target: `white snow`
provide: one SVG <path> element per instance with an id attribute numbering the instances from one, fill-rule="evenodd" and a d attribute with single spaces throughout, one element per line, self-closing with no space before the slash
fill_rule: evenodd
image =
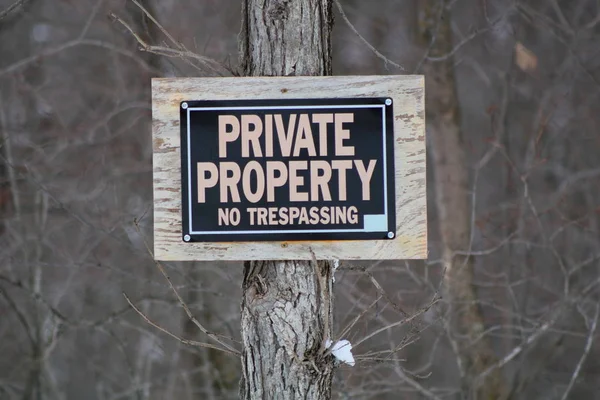
<path id="1" fill-rule="evenodd" d="M 328 350 L 331 346 L 331 352 L 338 360 L 351 366 L 355 366 L 355 361 L 351 351 L 352 347 L 351 343 L 347 340 L 344 339 L 337 342 L 332 346 L 332 341 L 329 339 L 327 339 L 325 345 Z"/>

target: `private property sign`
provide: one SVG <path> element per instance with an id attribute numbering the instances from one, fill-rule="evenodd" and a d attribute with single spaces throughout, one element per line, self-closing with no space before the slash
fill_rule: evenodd
<path id="1" fill-rule="evenodd" d="M 182 239 L 187 242 L 298 240 L 394 239 L 395 235 L 395 216 L 393 102 L 391 98 L 347 98 L 343 99 L 310 99 L 215 101 L 183 101 L 180 107 L 182 191 L 183 214 Z"/>
<path id="2" fill-rule="evenodd" d="M 427 229 L 423 76 L 353 76 L 335 77 L 178 78 L 152 80 L 154 212 L 154 255 L 157 260 L 251 260 L 350 259 L 414 259 L 427 257 Z"/>

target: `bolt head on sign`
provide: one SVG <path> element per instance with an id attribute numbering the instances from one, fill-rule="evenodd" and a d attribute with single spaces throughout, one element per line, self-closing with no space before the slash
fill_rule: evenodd
<path id="1" fill-rule="evenodd" d="M 340 99 L 318 99 L 203 101 L 188 100 L 181 103 L 181 152 L 183 222 L 182 235 L 186 242 L 297 240 L 378 240 L 393 239 L 396 225 L 393 110 L 391 98 L 344 98 Z"/>

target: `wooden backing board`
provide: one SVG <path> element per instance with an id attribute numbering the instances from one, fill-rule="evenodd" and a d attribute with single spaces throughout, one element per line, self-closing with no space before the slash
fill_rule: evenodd
<path id="1" fill-rule="evenodd" d="M 152 79 L 153 150 L 154 214 L 154 255 L 157 260 L 185 261 L 200 260 L 302 260 L 319 259 L 369 260 L 382 259 L 427 259 L 426 160 L 424 89 L 424 78 L 419 75 L 402 76 L 283 77 L 213 78 L 170 78 Z M 397 237 L 392 240 L 338 241 L 323 241 L 186 243 L 182 239 L 180 125 L 179 102 L 186 100 L 292 99 L 297 98 L 345 98 L 349 97 L 391 97 L 394 102 L 394 113 Z"/>

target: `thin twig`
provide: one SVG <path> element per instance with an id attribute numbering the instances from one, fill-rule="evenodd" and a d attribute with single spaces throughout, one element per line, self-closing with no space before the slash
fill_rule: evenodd
<path id="1" fill-rule="evenodd" d="M 498 24 L 503 21 L 504 15 L 500 15 L 487 26 L 483 28 L 473 30 L 469 35 L 465 37 L 458 43 L 453 47 L 451 51 L 443 55 L 435 57 L 427 56 L 427 60 L 433 62 L 438 62 L 445 61 L 452 57 L 457 51 L 474 39 L 480 35 L 485 33 L 491 30 Z"/>
<path id="2" fill-rule="evenodd" d="M 387 357 L 381 360 L 394 361 L 393 356 L 394 355 L 405 348 L 415 343 L 420 339 L 420 335 L 426 328 L 424 329 L 412 329 L 401 341 L 397 346 L 395 344 L 392 349 L 373 352 L 369 352 L 362 354 L 356 357 L 372 357 L 382 355 L 387 355 Z"/>
<path id="3" fill-rule="evenodd" d="M 28 0 L 18 0 L 3 11 L 0 11 L 0 20 L 4 19 L 6 17 L 11 13 L 17 11 L 18 9 L 23 7 L 24 5 Z"/>
<path id="4" fill-rule="evenodd" d="M 505 356 L 497 361 L 476 377 L 475 384 L 477 386 L 484 382 L 485 378 L 496 369 L 501 368 L 516 357 L 538 339 L 543 334 L 549 330 L 549 328 L 555 324 L 562 311 L 560 308 L 555 311 L 553 316 L 538 328 L 534 333 L 529 336 L 519 345 L 514 348 Z"/>
<path id="5" fill-rule="evenodd" d="M 489 367 L 477 377 L 476 381 L 481 382 L 492 372 L 497 369 L 502 367 L 512 360 L 518 355 L 526 348 L 532 343 L 536 341 L 540 336 L 548 330 L 553 323 L 553 321 L 548 321 L 542 325 L 539 329 L 527 338 L 521 345 L 517 346 L 509 353 L 504 357 Z"/>
<path id="6" fill-rule="evenodd" d="M 412 387 L 428 399 L 437 400 L 441 400 L 441 398 L 435 395 L 435 394 L 424 387 L 415 380 L 408 376 L 396 362 L 394 369 L 400 378 L 405 381 L 408 385 Z"/>
<path id="7" fill-rule="evenodd" d="M 33 299 L 37 301 L 43 305 L 59 320 L 64 323 L 72 324 L 66 316 L 65 316 L 45 300 L 41 295 L 30 288 L 26 287 L 22 282 L 18 281 L 14 281 L 0 274 L 0 281 L 6 282 L 14 287 L 27 292 Z"/>
<path id="8" fill-rule="evenodd" d="M 417 74 L 420 72 L 421 68 L 428 57 L 436 42 L 439 32 L 441 24 L 442 17 L 445 9 L 443 0 L 439 5 L 439 9 L 438 13 L 436 17 L 436 24 L 433 32 L 431 36 L 430 42 L 423 56 L 415 68 L 412 74 Z"/>
<path id="9" fill-rule="evenodd" d="M 381 300 L 382 296 L 380 295 L 367 307 L 358 315 L 343 329 L 339 335 L 338 340 L 345 336 L 356 324 L 377 302 Z"/>
<path id="10" fill-rule="evenodd" d="M 37 343 L 32 334 L 32 329 L 27 319 L 18 307 L 16 303 L 6 292 L 1 286 L 0 289 L 0 293 L 5 300 L 15 313 L 19 321 L 22 325 L 24 329 L 32 347 Z"/>
<path id="11" fill-rule="evenodd" d="M 491 248 L 477 251 L 455 251 L 454 253 L 455 255 L 470 256 L 482 256 L 489 255 L 499 250 L 512 240 L 512 239 L 519 231 L 514 231 L 500 242 L 499 244 Z"/>
<path id="12" fill-rule="evenodd" d="M 551 4 L 561 23 L 566 31 L 568 32 L 572 35 L 574 34 L 572 26 L 570 24 L 566 18 L 560 6 L 556 0 L 551 0 Z"/>
<path id="13" fill-rule="evenodd" d="M 556 29 L 563 33 L 570 34 L 571 32 L 567 31 L 564 26 L 558 23 L 554 20 L 546 15 L 536 10 L 532 7 L 526 4 L 520 2 L 515 4 L 517 10 L 525 14 L 530 23 L 534 23 L 538 21 L 546 25 L 552 33 Z"/>
<path id="14" fill-rule="evenodd" d="M 215 60 L 214 59 L 197 54 L 186 49 L 183 45 L 179 44 L 177 49 L 164 46 L 157 46 L 149 44 L 136 33 L 131 26 L 115 14 L 111 12 L 109 15 L 112 19 L 121 24 L 135 39 L 141 47 L 140 50 L 164 56 L 176 58 L 180 58 L 184 60 L 195 60 L 201 63 L 206 68 L 212 72 L 220 76 L 231 75 L 232 71 L 227 67 Z M 170 40 L 174 41 L 173 37 L 169 36 Z M 159 25 L 159 29 L 164 29 Z"/>
<path id="15" fill-rule="evenodd" d="M 353 344 L 353 349 L 364 342 L 380 333 L 392 328 L 403 325 L 410 322 L 429 310 L 432 307 L 439 301 L 442 299 L 436 294 L 430 303 L 425 306 L 409 317 L 393 323 L 387 325 L 372 332 Z"/>
<path id="16" fill-rule="evenodd" d="M 524 19 L 532 25 L 535 26 L 539 24 L 543 25 L 543 28 L 548 30 L 555 38 L 565 46 L 565 49 L 576 63 L 577 65 L 594 84 L 596 87 L 600 87 L 600 81 L 588 69 L 577 54 L 573 50 L 573 40 L 567 41 L 560 35 L 556 32 L 553 25 L 557 25 L 551 20 L 547 22 L 547 18 L 536 18 L 538 13 L 534 10 L 522 4 L 517 4 L 518 9 L 525 18 Z M 557 26 L 562 30 L 562 26 Z"/>
<path id="17" fill-rule="evenodd" d="M 152 16 L 150 12 L 149 13 L 143 5 L 142 5 L 136 0 L 131 0 L 137 7 L 141 9 L 144 14 L 156 25 L 159 29 L 175 46 L 181 50 L 187 50 L 183 44 L 175 40 L 169 32 Z"/>
<path id="18" fill-rule="evenodd" d="M 406 337 L 405 336 L 399 344 L 391 349 L 387 350 L 374 351 L 370 351 L 366 353 L 358 355 L 357 357 L 370 357 L 387 355 L 389 359 L 389 357 L 394 354 L 400 351 L 410 345 L 417 342 L 421 338 L 416 336 L 425 330 L 421 330 L 417 331 L 410 332 Z"/>
<path id="19" fill-rule="evenodd" d="M 339 0 L 335 0 L 336 5 L 341 15 L 343 20 L 347 23 L 349 27 L 368 48 L 379 58 L 383 60 L 385 64 L 389 64 L 403 71 L 405 70 L 402 66 L 386 57 L 382 54 L 361 35 L 347 17 Z"/>
<path id="20" fill-rule="evenodd" d="M 407 317 L 409 314 L 402 309 L 399 305 L 395 303 L 375 278 L 372 273 L 365 268 L 360 267 L 356 267 L 353 269 L 359 270 L 363 273 L 368 276 L 371 282 L 381 296 L 385 298 L 396 311 L 400 313 L 403 317 Z"/>
<path id="21" fill-rule="evenodd" d="M 364 355 L 355 355 L 357 356 L 353 356 L 356 361 L 370 361 L 374 362 L 381 363 L 392 361 L 406 361 L 406 359 L 395 358 L 385 357 L 376 357 Z"/>
<path id="22" fill-rule="evenodd" d="M 568 397 L 578 377 L 582 367 L 590 352 L 594 339 L 598 321 L 600 314 L 600 306 L 597 305 L 595 314 L 594 319 L 591 326 L 584 350 L 570 380 L 569 384 L 566 389 L 561 399 L 566 400 Z"/>
<path id="23" fill-rule="evenodd" d="M 372 273 L 368 271 L 365 271 L 365 274 L 369 277 L 371 282 L 375 287 L 380 294 L 390 303 L 390 305 L 404 317 L 408 316 L 408 313 L 403 310 L 399 305 L 394 302 L 388 294 L 374 277 Z"/>
<path id="24" fill-rule="evenodd" d="M 162 332 L 176 339 L 182 343 L 187 345 L 201 347 L 211 348 L 217 350 L 224 351 L 235 355 L 239 355 L 239 354 L 212 344 L 201 342 L 185 339 L 171 332 L 157 324 L 151 320 L 140 310 L 135 306 L 125 292 L 123 295 L 129 304 L 147 323 L 156 328 Z"/>
<path id="25" fill-rule="evenodd" d="M 146 70 L 154 73 L 156 70 L 150 67 L 147 63 L 134 53 L 118 47 L 111 43 L 100 40 L 90 39 L 74 39 L 57 46 L 49 48 L 48 49 L 27 57 L 12 64 L 0 70 L 0 77 L 13 72 L 28 65 L 36 62 L 42 59 L 56 55 L 66 50 L 80 46 L 88 46 L 104 48 L 130 58 L 138 63 Z"/>
<path id="26" fill-rule="evenodd" d="M 189 319 L 205 334 L 215 341 L 222 345 L 228 351 L 236 355 L 241 355 L 241 353 L 237 350 L 221 340 L 219 336 L 221 336 L 208 331 L 195 317 L 176 289 L 161 263 L 154 259 L 154 255 L 141 231 L 137 220 L 134 220 L 134 225 L 144 244 L 148 252 L 154 261 L 154 263 L 168 283 L 171 289 L 175 295 L 179 303 L 184 310 Z"/>
<path id="27" fill-rule="evenodd" d="M 585 25 L 584 29 L 588 30 L 593 29 L 596 25 L 600 23 L 600 13 L 598 13 L 598 15 L 591 21 L 587 24 Z"/>
<path id="28" fill-rule="evenodd" d="M 480 385 L 487 376 L 493 371 L 498 368 L 501 368 L 516 357 L 539 338 L 542 334 L 548 331 L 558 320 L 563 310 L 563 307 L 558 307 L 550 318 L 543 324 L 532 334 L 528 337 L 519 345 L 514 348 L 504 357 L 489 367 L 475 379 L 475 385 Z M 568 303 L 575 303 L 586 296 L 596 285 L 600 283 L 600 279 L 597 279 L 584 288 L 576 297 L 568 298 Z"/>
<path id="29" fill-rule="evenodd" d="M 102 5 L 104 2 L 104 0 L 98 0 L 95 5 L 79 35 L 79 39 L 83 39 L 87 34 L 93 22 L 93 21 L 97 14 L 99 9 Z"/>
<path id="30" fill-rule="evenodd" d="M 6 164 L 11 168 L 7 168 L 8 182 L 12 199 L 12 204 L 15 213 L 16 221 L 20 223 L 21 219 L 21 199 L 20 188 L 17 184 L 17 179 L 15 169 L 9 166 L 14 164 L 14 159 L 12 138 L 10 137 L 6 113 L 5 112 L 4 107 L 0 107 L 0 131 L 2 131 L 2 144 L 0 147 L 7 161 Z M 0 104 L 4 104 L 2 95 L 0 92 Z"/>

